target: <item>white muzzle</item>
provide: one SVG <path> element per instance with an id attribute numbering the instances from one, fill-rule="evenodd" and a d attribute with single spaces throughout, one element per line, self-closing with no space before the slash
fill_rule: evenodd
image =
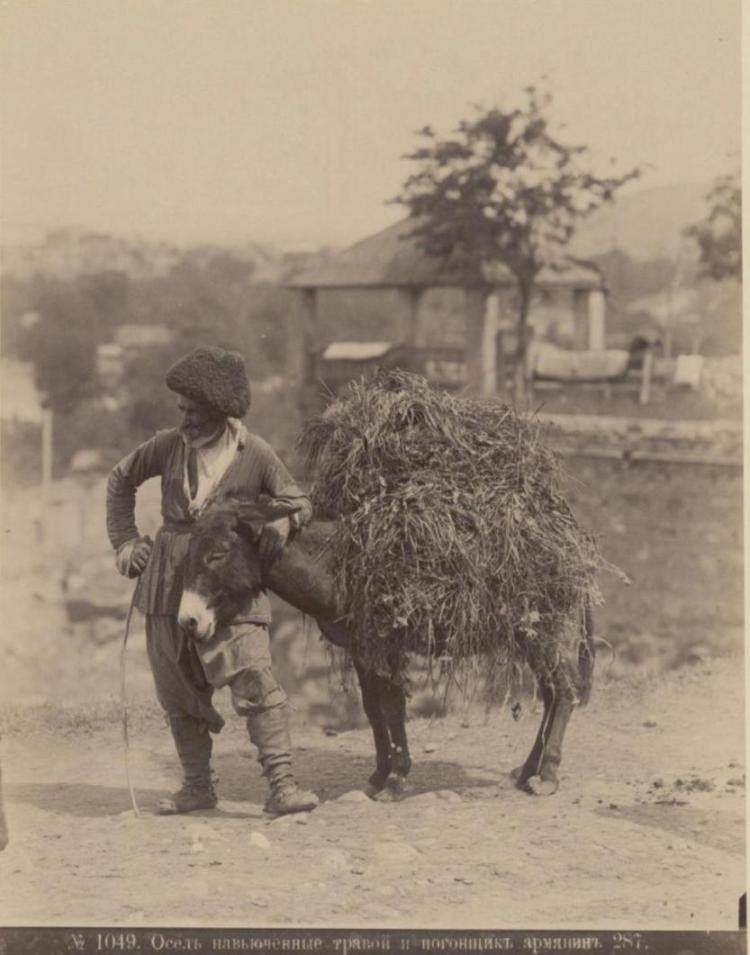
<path id="1" fill-rule="evenodd" d="M 216 626 L 215 612 L 209 606 L 206 599 L 195 591 L 185 591 L 182 596 L 178 613 L 178 623 L 189 635 L 198 640 L 208 639 L 214 634 Z"/>

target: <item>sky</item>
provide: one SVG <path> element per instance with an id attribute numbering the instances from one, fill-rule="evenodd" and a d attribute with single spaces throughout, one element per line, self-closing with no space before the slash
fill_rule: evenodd
<path id="1" fill-rule="evenodd" d="M 446 133 L 477 103 L 488 106 L 512 103 L 522 88 L 548 74 L 556 116 L 572 142 L 588 145 L 607 173 L 611 156 L 624 167 L 649 166 L 639 188 L 682 181 L 707 181 L 737 164 L 740 141 L 740 0 L 286 0 L 0 0 L 2 27 L 2 145 L 0 183 L 3 242 L 23 241 L 46 229 L 67 226 L 175 242 L 256 240 L 288 248 L 351 243 L 398 219 L 402 211 L 385 201 L 397 194 L 410 169 L 402 155 L 416 145 L 415 131 L 428 123 Z"/>

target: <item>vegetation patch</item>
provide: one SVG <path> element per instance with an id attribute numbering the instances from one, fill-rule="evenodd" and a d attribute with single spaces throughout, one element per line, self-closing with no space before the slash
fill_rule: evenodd
<path id="1" fill-rule="evenodd" d="M 370 380 L 355 381 L 324 413 L 307 424 L 300 439 L 314 477 L 312 496 L 317 514 L 340 522 L 334 547 L 337 573 L 346 599 L 354 652 L 373 668 L 404 676 L 410 652 L 456 666 L 481 658 L 483 675 L 495 686 L 507 686 L 510 673 L 528 662 L 537 677 L 567 676 L 571 691 L 581 700 L 588 695 L 590 673 L 584 636 L 586 609 L 600 600 L 596 577 L 603 563 L 593 538 L 578 525 L 560 489 L 560 464 L 544 442 L 541 424 L 503 404 L 457 397 L 432 388 L 422 377 L 400 371 L 380 372 Z"/>

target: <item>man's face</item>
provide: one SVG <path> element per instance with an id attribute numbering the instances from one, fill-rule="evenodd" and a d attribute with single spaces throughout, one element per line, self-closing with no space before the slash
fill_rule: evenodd
<path id="1" fill-rule="evenodd" d="M 224 417 L 211 407 L 183 396 L 178 396 L 177 407 L 181 417 L 180 430 L 186 438 L 192 441 L 213 435 L 220 428 L 224 421 Z"/>

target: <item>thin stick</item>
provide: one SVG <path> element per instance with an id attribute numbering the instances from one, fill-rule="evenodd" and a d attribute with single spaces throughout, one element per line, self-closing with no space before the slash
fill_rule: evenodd
<path id="1" fill-rule="evenodd" d="M 128 610 L 120 659 L 122 720 L 124 743 L 125 770 L 127 783 L 133 810 L 136 817 L 141 817 L 131 779 L 130 769 L 129 748 L 128 717 L 126 686 L 126 652 L 130 626 L 137 590 L 137 586 L 133 592 Z"/>

